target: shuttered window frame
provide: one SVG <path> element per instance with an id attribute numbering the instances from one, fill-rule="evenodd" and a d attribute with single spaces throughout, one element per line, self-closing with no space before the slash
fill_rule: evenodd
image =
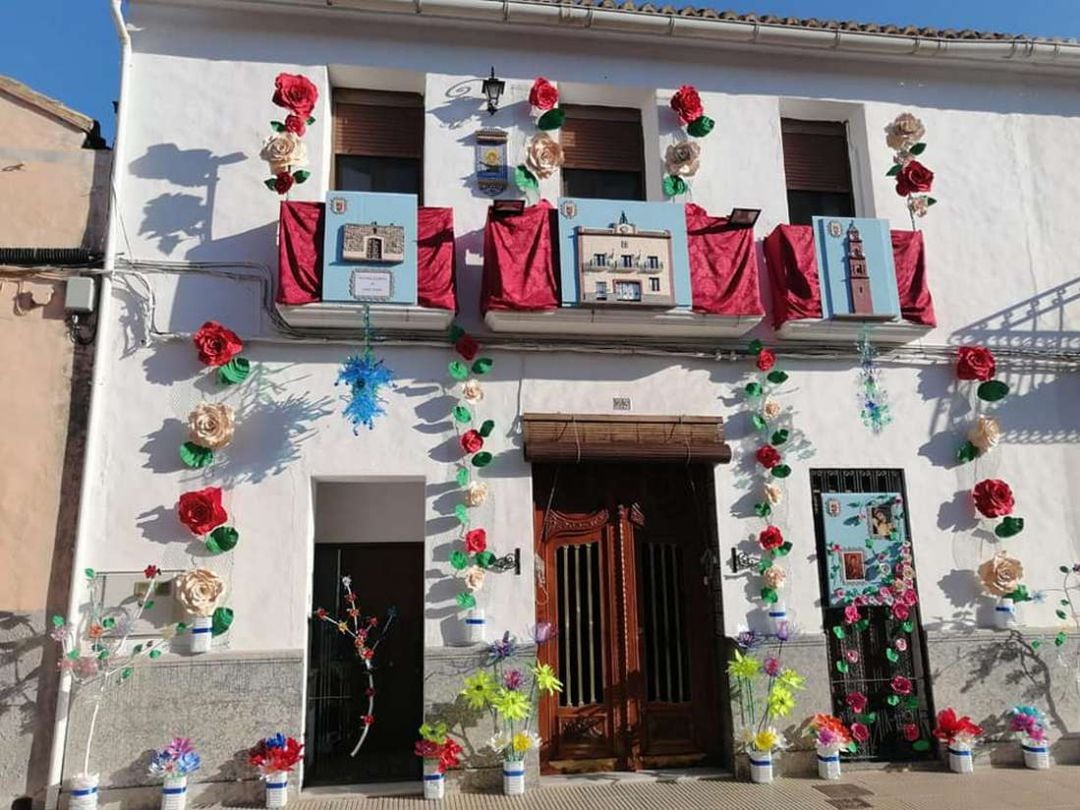
<path id="1" fill-rule="evenodd" d="M 635 172 L 644 175 L 645 168 L 643 128 L 640 109 L 581 105 L 563 105 L 566 116 L 562 125 L 560 138 L 563 150 L 563 168 Z"/>
<path id="2" fill-rule="evenodd" d="M 424 162 L 424 122 L 425 114 L 423 96 L 415 93 L 336 88 L 333 92 L 333 120 L 332 135 L 334 188 L 338 183 L 338 157 L 351 157 L 380 158 L 417 161 L 420 185 L 417 191 L 418 197 L 422 195 Z"/>
<path id="3" fill-rule="evenodd" d="M 783 118 L 781 122 L 781 129 L 786 187 L 790 191 L 801 191 L 854 194 L 854 189 L 846 124 L 842 122 L 826 121 L 811 121 Z"/>

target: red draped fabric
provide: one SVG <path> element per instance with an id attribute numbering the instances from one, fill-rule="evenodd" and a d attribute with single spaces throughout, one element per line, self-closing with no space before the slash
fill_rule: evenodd
<path id="1" fill-rule="evenodd" d="M 686 204 L 686 214 L 693 309 L 702 313 L 735 316 L 765 314 L 760 299 L 758 279 L 758 265 L 752 228 L 727 229 L 727 218 L 712 217 L 702 208 L 694 204 Z"/>
<path id="2" fill-rule="evenodd" d="M 902 317 L 907 321 L 928 326 L 936 326 L 936 319 L 926 273 L 923 235 L 921 231 L 902 231 L 892 230 L 891 235 Z"/>
<path id="3" fill-rule="evenodd" d="M 555 208 L 544 199 L 537 204 L 527 208 L 520 214 L 503 214 L 496 216 L 490 207 L 484 233 L 483 275 L 481 293 L 481 311 L 485 313 L 490 310 L 548 310 L 558 308 L 560 302 L 557 279 L 557 222 Z"/>
<path id="4" fill-rule="evenodd" d="M 282 201 L 280 208 L 279 241 L 279 280 L 276 301 L 282 304 L 305 304 L 319 301 L 321 297 L 321 283 L 324 216 L 324 203 Z"/>
<path id="5" fill-rule="evenodd" d="M 318 302 L 321 298 L 321 283 L 324 222 L 324 203 L 290 202 L 281 203 L 279 234 L 279 279 L 277 297 L 278 303 L 296 305 Z M 455 253 L 452 208 L 419 208 L 417 217 L 418 231 L 417 279 L 419 305 L 428 308 L 456 310 L 456 298 L 454 284 Z"/>

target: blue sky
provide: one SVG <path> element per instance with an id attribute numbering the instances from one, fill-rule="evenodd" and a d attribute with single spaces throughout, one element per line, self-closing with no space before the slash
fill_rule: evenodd
<path id="1" fill-rule="evenodd" d="M 11 76 L 100 121 L 106 138 L 111 142 L 114 130 L 113 101 L 118 95 L 118 49 L 109 14 L 107 0 L 0 0 L 7 37 L 0 54 L 0 74 Z M 723 0 L 713 3 L 697 1 L 678 5 L 706 5 L 739 12 L 919 25 L 947 28 L 972 28 L 1042 36 L 1080 37 L 1080 0 L 940 0 L 936 2 L 903 4 L 878 0 Z"/>

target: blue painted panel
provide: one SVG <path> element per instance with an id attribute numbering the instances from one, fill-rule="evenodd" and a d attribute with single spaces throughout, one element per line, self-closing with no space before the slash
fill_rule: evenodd
<path id="1" fill-rule="evenodd" d="M 890 320 L 900 318 L 900 309 L 889 223 L 882 219 L 839 217 L 813 217 L 816 256 L 820 284 L 823 319 L 864 317 L 870 320 Z M 872 306 L 872 313 L 856 313 L 850 282 L 849 231 L 853 224 L 858 233 L 866 262 Z"/>
<path id="2" fill-rule="evenodd" d="M 366 301 L 415 305 L 417 301 L 417 195 L 405 194 L 330 191 L 327 195 L 322 294 L 323 301 Z M 400 226 L 404 228 L 404 249 L 402 261 L 392 262 L 350 261 L 343 258 L 344 226 L 351 224 L 375 224 L 382 226 Z"/>

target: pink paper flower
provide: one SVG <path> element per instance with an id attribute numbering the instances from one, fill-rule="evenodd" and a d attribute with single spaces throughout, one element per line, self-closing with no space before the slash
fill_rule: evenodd
<path id="1" fill-rule="evenodd" d="M 906 639 L 902 638 L 897 638 L 894 642 L 894 646 L 898 651 L 903 652 L 908 649 L 908 644 Z"/>
<path id="2" fill-rule="evenodd" d="M 892 678 L 890 685 L 893 692 L 902 696 L 906 696 L 912 694 L 912 682 L 906 676 L 898 675 Z"/>
<path id="3" fill-rule="evenodd" d="M 868 702 L 867 696 L 860 692 L 851 692 L 846 696 L 845 701 L 848 707 L 857 714 L 861 714 L 866 709 Z"/>
<path id="4" fill-rule="evenodd" d="M 860 658 L 858 650 L 851 649 L 845 651 L 844 656 L 848 663 L 854 664 L 858 663 Z"/>
<path id="5" fill-rule="evenodd" d="M 906 621 L 909 617 L 910 614 L 908 606 L 902 602 L 895 602 L 892 606 L 892 614 L 894 618 L 900 621 Z"/>
<path id="6" fill-rule="evenodd" d="M 860 616 L 859 611 L 857 606 L 853 604 L 846 606 L 844 610 L 844 621 L 848 624 L 852 624 L 860 620 Z"/>
<path id="7" fill-rule="evenodd" d="M 867 726 L 859 722 L 851 723 L 850 729 L 852 738 L 857 742 L 861 743 L 866 742 L 869 738 L 869 730 Z"/>
<path id="8" fill-rule="evenodd" d="M 910 588 L 903 593 L 902 598 L 905 604 L 912 607 L 918 603 L 918 597 L 917 593 L 914 589 Z"/>
<path id="9" fill-rule="evenodd" d="M 913 742 L 920 738 L 920 728 L 915 724 L 910 723 L 904 725 L 902 728 L 902 733 L 905 739 L 909 742 Z"/>

